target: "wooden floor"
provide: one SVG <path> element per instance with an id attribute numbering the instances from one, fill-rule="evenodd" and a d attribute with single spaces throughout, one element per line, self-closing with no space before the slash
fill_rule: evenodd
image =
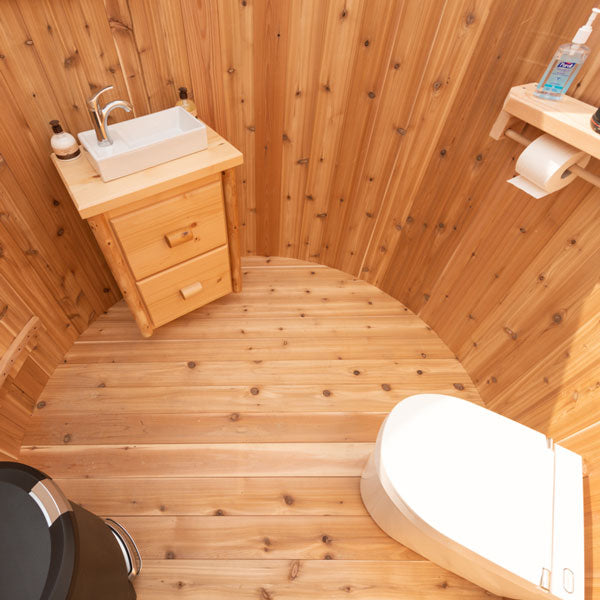
<path id="1" fill-rule="evenodd" d="M 243 294 L 229 296 L 159 329 L 150 340 L 141 338 L 123 301 L 113 307 L 81 336 L 49 382 L 38 404 L 22 450 L 22 460 L 51 474 L 72 500 L 101 515 L 114 517 L 133 533 L 144 558 L 144 570 L 136 585 L 141 600 L 176 598 L 279 600 L 301 598 L 362 599 L 491 598 L 485 591 L 435 566 L 386 536 L 366 514 L 359 495 L 359 477 L 385 415 L 404 396 L 422 391 L 448 393 L 479 402 L 479 397 L 464 370 L 434 333 L 403 306 L 374 287 L 331 269 L 288 259 L 246 258 Z"/>

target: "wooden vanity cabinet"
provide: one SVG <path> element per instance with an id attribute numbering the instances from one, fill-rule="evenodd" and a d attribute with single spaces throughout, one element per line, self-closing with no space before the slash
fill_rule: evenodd
<path id="1" fill-rule="evenodd" d="M 53 160 L 81 216 L 87 219 L 142 334 L 147 337 L 159 326 L 233 291 L 241 291 L 241 278 L 238 231 L 237 203 L 234 167 L 242 162 L 242 154 L 213 131 L 209 130 L 209 149 L 109 182 L 102 182 L 85 156 L 70 163 Z"/>

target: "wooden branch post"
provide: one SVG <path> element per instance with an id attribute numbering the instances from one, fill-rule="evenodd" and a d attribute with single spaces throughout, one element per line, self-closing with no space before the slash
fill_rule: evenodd
<path id="1" fill-rule="evenodd" d="M 241 292 L 242 288 L 242 281 L 239 230 L 239 223 L 237 201 L 237 189 L 235 173 L 234 169 L 229 169 L 223 172 L 223 191 L 228 232 L 230 264 L 233 292 Z"/>

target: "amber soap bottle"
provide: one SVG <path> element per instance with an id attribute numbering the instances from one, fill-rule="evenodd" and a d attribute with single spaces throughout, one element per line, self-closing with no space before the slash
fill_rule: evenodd
<path id="1" fill-rule="evenodd" d="M 197 118 L 197 111 L 195 103 L 192 100 L 188 98 L 188 91 L 186 87 L 179 87 L 179 99 L 176 104 L 176 106 L 181 106 L 193 116 Z"/>

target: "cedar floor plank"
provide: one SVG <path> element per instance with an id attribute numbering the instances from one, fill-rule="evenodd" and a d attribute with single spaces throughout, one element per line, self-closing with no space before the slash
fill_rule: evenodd
<path id="1" fill-rule="evenodd" d="M 375 442 L 380 426 L 388 413 L 241 413 L 149 414 L 98 415 L 92 420 L 89 415 L 42 417 L 39 410 L 31 421 L 22 444 L 30 446 L 73 444 L 77 445 L 202 443 L 313 442 Z"/>
<path id="2" fill-rule="evenodd" d="M 362 516 L 285 516 L 271 515 L 267 517 L 245 516 L 211 516 L 207 517 L 173 516 L 121 517 L 119 521 L 132 535 L 148 559 L 170 558 L 175 559 L 278 559 L 367 560 L 424 560 L 419 555 L 387 536 L 368 515 Z"/>
<path id="3" fill-rule="evenodd" d="M 45 472 L 51 477 L 68 478 L 121 476 L 126 477 L 170 477 L 175 474 L 180 477 L 241 477 L 250 475 L 259 477 L 300 476 L 360 476 L 374 444 L 367 443 L 238 443 L 234 444 L 168 444 L 81 446 L 67 444 L 59 446 L 21 446 L 21 457 L 26 463 Z"/>
<path id="4" fill-rule="evenodd" d="M 166 387 L 162 386 L 108 387 L 99 385 L 86 388 L 66 387 L 51 380 L 40 398 L 37 409 L 47 415 L 151 413 L 176 413 L 224 411 L 241 412 L 313 412 L 344 411 L 348 412 L 389 411 L 405 397 L 422 392 L 423 388 L 422 379 L 412 382 L 404 382 L 393 386 L 389 384 L 338 384 L 326 387 L 315 385 L 292 386 L 278 385 L 234 386 L 198 386 Z M 455 395 L 474 402 L 480 402 L 477 390 L 469 380 L 461 377 L 458 381 L 450 380 L 428 381 L 428 392 Z"/>
<path id="5" fill-rule="evenodd" d="M 297 600 L 304 597 L 332 600 L 433 600 L 456 598 L 467 600 L 492 600 L 496 597 L 465 580 L 429 562 L 404 561 L 284 560 L 146 560 L 144 569 L 136 586 L 139 600 L 163 600 L 167 598 L 186 600 L 198 600 L 206 598 L 213 600 Z"/>
<path id="6" fill-rule="evenodd" d="M 143 363 L 60 364 L 52 376 L 53 384 L 76 387 L 87 387 L 124 385 L 129 387 L 155 385 L 176 387 L 194 385 L 222 385 L 225 381 L 231 385 L 256 386 L 260 384 L 303 385 L 318 382 L 323 388 L 335 384 L 355 382 L 381 384 L 413 384 L 422 380 L 422 388 L 427 389 L 429 381 L 445 381 L 458 379 L 464 372 L 455 359 L 419 359 L 375 360 L 368 358 L 352 360 L 245 361 L 195 361 L 191 359 L 187 361 L 170 361 Z"/>
<path id="7" fill-rule="evenodd" d="M 126 516 L 159 516 L 163 515 L 220 516 L 318 515 L 353 516 L 367 514 L 361 499 L 359 488 L 360 477 L 299 477 L 177 478 L 153 478 L 133 479 L 113 477 L 105 479 L 56 479 L 57 483 L 68 497 L 93 512 L 113 517 Z"/>
<path id="8" fill-rule="evenodd" d="M 389 338 L 402 339 L 408 328 L 421 330 L 425 336 L 430 331 L 422 321 L 402 316 L 376 316 L 372 317 L 358 316 L 339 317 L 337 316 L 297 318 L 284 320 L 268 318 L 260 319 L 243 318 L 222 320 L 213 319 L 201 320 L 197 327 L 192 327 L 193 319 L 185 317 L 174 321 L 154 331 L 153 339 L 206 340 L 228 338 L 242 339 L 273 338 L 285 339 L 290 336 L 307 338 L 324 337 L 355 337 L 363 335 Z M 98 319 L 78 338 L 83 341 L 106 340 L 139 340 L 143 339 L 134 321 L 129 318 L 123 321 L 117 321 Z"/>
<path id="9" fill-rule="evenodd" d="M 226 339 L 215 341 L 231 361 L 253 360 L 270 361 L 289 360 L 336 360 L 340 358 L 346 360 L 357 360 L 365 357 L 365 347 L 369 348 L 369 359 L 402 359 L 411 358 L 415 360 L 426 358 L 440 359 L 453 358 L 446 347 L 433 337 L 425 339 L 419 331 L 412 339 L 406 335 L 401 341 L 382 338 L 359 337 L 347 339 L 342 349 L 338 338 L 321 338 L 317 347 L 312 339 L 257 339 L 250 341 L 234 339 Z M 74 344 L 64 359 L 66 363 L 77 364 L 125 362 L 204 361 L 214 359 L 214 348 L 193 340 L 162 340 L 147 339 L 139 341 L 83 342 Z"/>

